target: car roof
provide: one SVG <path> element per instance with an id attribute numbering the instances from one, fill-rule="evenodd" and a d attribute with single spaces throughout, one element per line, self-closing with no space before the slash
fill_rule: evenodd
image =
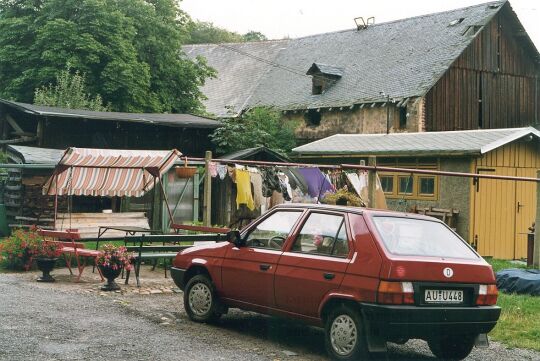
<path id="1" fill-rule="evenodd" d="M 276 209 L 312 209 L 333 211 L 337 211 L 360 214 L 366 214 L 370 216 L 381 216 L 404 217 L 422 219 L 441 221 L 436 218 L 414 213 L 402 212 L 389 210 L 365 208 L 366 207 L 344 206 L 325 204 L 317 204 L 295 203 L 284 203 L 275 206 Z"/>

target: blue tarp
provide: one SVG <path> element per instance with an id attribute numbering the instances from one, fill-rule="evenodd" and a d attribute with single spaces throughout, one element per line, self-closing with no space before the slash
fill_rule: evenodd
<path id="1" fill-rule="evenodd" d="M 527 294 L 536 296 L 540 296 L 540 270 L 510 269 L 498 271 L 496 275 L 498 289 L 507 293 Z"/>

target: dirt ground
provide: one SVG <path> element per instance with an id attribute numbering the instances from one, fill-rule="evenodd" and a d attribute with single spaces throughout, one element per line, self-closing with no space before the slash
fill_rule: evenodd
<path id="1" fill-rule="evenodd" d="M 39 283 L 34 280 L 39 276 L 38 272 L 21 273 L 16 275 L 24 288 L 54 290 L 55 296 L 61 298 L 63 294 L 70 297 L 80 295 L 90 303 L 97 299 L 101 303 L 113 304 L 118 311 L 136 320 L 150 321 L 156 332 L 173 333 L 189 340 L 196 340 L 202 350 L 214 351 L 219 350 L 246 355 L 254 359 L 280 360 L 284 359 L 305 360 L 328 360 L 324 348 L 324 336 L 322 330 L 295 322 L 233 309 L 215 325 L 197 324 L 188 319 L 183 308 L 182 293 L 174 284 L 171 278 L 164 278 L 163 269 L 151 270 L 149 266 L 143 266 L 141 270 L 141 288 L 136 287 L 134 274 L 131 275 L 129 285 L 124 285 L 122 278 L 117 280 L 121 287 L 121 291 L 111 292 L 100 291 L 101 282 L 98 273 L 92 273 L 92 267 L 86 268 L 80 282 L 76 283 L 66 269 L 56 269 L 51 273 L 57 281 L 53 283 Z M 492 341 L 489 349 L 475 349 L 467 360 L 540 360 L 540 354 L 532 351 L 515 349 L 510 350 Z M 427 360 L 434 359 L 425 342 L 413 339 L 404 345 L 389 344 L 389 352 L 382 357 L 386 360 Z M 190 359 L 190 354 L 186 354 L 182 359 Z M 199 359 L 200 354 L 196 354 L 192 359 Z M 209 359 L 214 359 L 215 355 L 208 354 Z M 148 341 L 141 338 L 140 342 Z"/>

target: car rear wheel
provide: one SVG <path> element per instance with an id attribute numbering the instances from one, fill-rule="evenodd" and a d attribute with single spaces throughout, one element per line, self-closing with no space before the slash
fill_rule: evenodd
<path id="1" fill-rule="evenodd" d="M 455 336 L 446 336 L 434 339 L 428 341 L 429 348 L 436 357 L 440 359 L 451 360 L 461 360 L 467 357 L 473 349 L 477 335 L 457 335 Z"/>
<path id="2" fill-rule="evenodd" d="M 222 314 L 219 310 L 218 304 L 219 302 L 216 297 L 214 285 L 207 275 L 197 275 L 190 279 L 186 285 L 184 293 L 184 307 L 189 318 L 196 322 L 215 322 Z"/>
<path id="3" fill-rule="evenodd" d="M 331 311 L 326 319 L 325 338 L 327 351 L 331 357 L 337 360 L 366 360 L 370 357 L 367 348 L 363 325 L 360 314 L 352 308 L 344 305 L 340 305 Z"/>

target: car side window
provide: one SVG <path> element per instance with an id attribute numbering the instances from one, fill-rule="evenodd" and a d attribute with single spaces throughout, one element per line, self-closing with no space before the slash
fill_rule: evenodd
<path id="1" fill-rule="evenodd" d="M 246 239 L 246 247 L 277 249 L 281 249 L 290 232 L 302 213 L 302 211 L 277 211 L 256 226 L 248 235 Z"/>
<path id="2" fill-rule="evenodd" d="M 292 252 L 310 253 L 342 257 L 347 257 L 349 250 L 347 236 L 345 228 L 344 217 L 342 216 L 319 213 L 312 213 L 302 227 L 292 247 Z"/>

